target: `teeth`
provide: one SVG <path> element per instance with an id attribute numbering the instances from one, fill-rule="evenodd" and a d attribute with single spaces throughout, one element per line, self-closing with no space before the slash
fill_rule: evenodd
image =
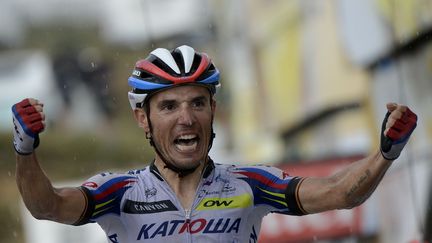
<path id="1" fill-rule="evenodd" d="M 198 145 L 198 136 L 195 134 L 186 134 L 179 136 L 175 141 L 175 145 L 178 150 L 184 152 L 191 152 L 195 151 Z"/>
<path id="2" fill-rule="evenodd" d="M 179 139 L 192 139 L 196 137 L 196 135 L 181 135 L 181 136 L 177 138 Z"/>
<path id="3" fill-rule="evenodd" d="M 179 144 L 175 144 L 176 148 L 181 151 L 184 152 L 194 151 L 196 148 L 198 143 L 196 142 L 198 141 L 194 141 L 192 144 L 186 145 Z"/>

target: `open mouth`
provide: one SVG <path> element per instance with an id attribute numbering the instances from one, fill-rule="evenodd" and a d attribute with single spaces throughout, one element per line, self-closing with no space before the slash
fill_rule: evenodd
<path id="1" fill-rule="evenodd" d="M 178 150 L 184 152 L 194 151 L 195 150 L 197 146 L 199 141 L 199 137 L 197 135 L 193 134 L 188 134 L 190 135 L 182 135 L 175 139 L 174 142 L 175 145 Z"/>

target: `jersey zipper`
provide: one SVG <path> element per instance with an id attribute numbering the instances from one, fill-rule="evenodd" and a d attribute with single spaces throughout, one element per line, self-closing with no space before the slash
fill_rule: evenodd
<path id="1" fill-rule="evenodd" d="M 202 198 L 200 199 L 198 199 L 198 195 L 200 192 L 202 188 L 204 183 L 203 178 L 204 175 L 202 174 L 200 179 L 199 184 L 197 188 L 195 193 L 193 202 L 191 206 L 191 209 L 184 209 L 186 222 L 185 220 L 185 222 L 188 230 L 188 242 L 193 242 L 192 238 L 191 227 L 191 218 L 192 212 L 193 210 Z"/>
<path id="2" fill-rule="evenodd" d="M 184 209 L 185 215 L 185 223 L 187 231 L 187 242 L 191 242 L 192 243 L 192 239 L 190 225 L 191 218 L 190 220 L 191 214 L 191 210 L 187 209 Z"/>
<path id="3" fill-rule="evenodd" d="M 199 184 L 196 191 L 194 196 L 194 200 L 192 204 L 191 209 L 185 209 L 181 204 L 179 199 L 169 184 L 164 180 L 163 181 L 168 189 L 171 193 L 175 199 L 175 202 L 179 208 L 183 209 L 185 217 L 185 222 L 187 231 L 186 235 L 187 241 L 185 242 L 189 242 L 192 243 L 192 236 L 190 228 L 191 219 L 192 211 L 196 204 L 198 203 L 197 196 L 201 190 L 201 189 L 203 185 L 203 175 L 204 177 L 203 173 L 200 178 Z"/>

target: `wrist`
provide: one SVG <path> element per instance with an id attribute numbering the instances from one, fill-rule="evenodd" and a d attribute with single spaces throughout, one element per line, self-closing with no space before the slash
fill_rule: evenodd
<path id="1" fill-rule="evenodd" d="M 34 153 L 34 149 L 33 149 L 26 151 L 19 148 L 15 143 L 14 141 L 13 145 L 14 151 L 15 149 L 15 154 L 21 156 L 26 156 L 30 155 Z"/>
<path id="2" fill-rule="evenodd" d="M 21 165 L 27 167 L 31 164 L 36 161 L 36 155 L 34 151 L 33 153 L 24 155 L 23 154 L 15 153 L 15 156 L 17 165 Z"/>
<path id="3" fill-rule="evenodd" d="M 380 149 L 378 153 L 378 157 L 379 156 L 381 160 L 390 161 L 388 162 L 392 162 L 397 158 L 393 158 L 393 159 L 390 157 L 385 155 L 385 153 Z"/>
<path id="4" fill-rule="evenodd" d="M 34 152 L 34 151 L 23 153 L 25 152 L 22 152 L 18 151 L 15 147 L 15 154 L 18 156 L 31 156 Z"/>

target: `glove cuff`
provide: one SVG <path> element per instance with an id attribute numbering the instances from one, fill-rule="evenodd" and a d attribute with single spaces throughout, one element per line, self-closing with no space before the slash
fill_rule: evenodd
<path id="1" fill-rule="evenodd" d="M 28 155 L 32 154 L 37 147 L 38 147 L 40 142 L 39 135 L 37 134 L 34 139 L 33 146 L 33 147 L 30 151 L 28 150 L 24 150 L 21 148 L 23 147 L 18 144 L 17 144 L 15 140 L 13 142 L 13 146 L 15 151 L 20 155 Z"/>

